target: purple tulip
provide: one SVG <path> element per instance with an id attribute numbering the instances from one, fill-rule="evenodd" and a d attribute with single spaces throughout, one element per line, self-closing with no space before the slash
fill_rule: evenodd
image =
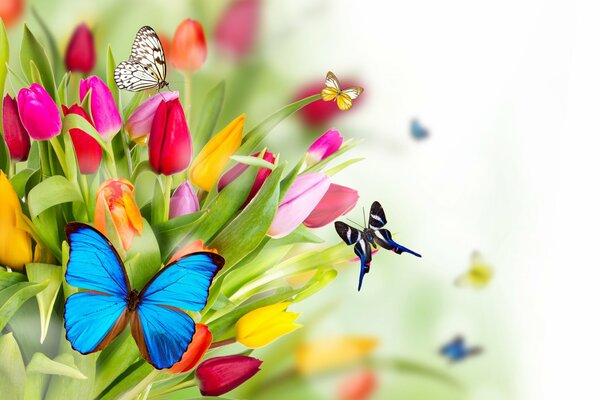
<path id="1" fill-rule="evenodd" d="M 151 129 L 154 116 L 161 100 L 168 101 L 176 99 L 180 96 L 177 91 L 166 91 L 152 96 L 135 109 L 126 122 L 125 128 L 133 140 L 139 143 L 143 143 L 147 142 Z"/>
<path id="2" fill-rule="evenodd" d="M 313 142 L 309 147 L 307 152 L 308 156 L 307 161 L 310 166 L 328 157 L 340 148 L 344 139 L 342 135 L 336 130 L 330 129 Z"/>
<path id="3" fill-rule="evenodd" d="M 201 393 L 204 396 L 219 396 L 234 389 L 249 379 L 260 371 L 261 360 L 251 357 L 240 355 L 230 355 L 226 356 L 216 357 L 203 361 L 197 368 L 195 373 L 198 380 Z"/>
<path id="4" fill-rule="evenodd" d="M 195 191 L 190 182 L 186 180 L 177 187 L 172 196 L 170 202 L 169 215 L 169 219 L 199 211 L 199 201 Z"/>
<path id="5" fill-rule="evenodd" d="M 106 141 L 110 141 L 115 134 L 120 130 L 122 121 L 118 110 L 109 88 L 98 76 L 91 76 L 80 81 L 79 93 L 80 101 L 83 101 L 87 93 L 91 90 L 90 101 L 90 105 L 91 117 L 98 132 Z"/>
<path id="6" fill-rule="evenodd" d="M 297 177 L 283 198 L 267 234 L 274 238 L 280 238 L 286 236 L 299 226 L 310 214 L 319 203 L 327 191 L 330 185 L 330 180 L 329 176 L 323 173 L 308 173 Z"/>
<path id="7" fill-rule="evenodd" d="M 61 132 L 62 124 L 60 113 L 58 108 L 48 93 L 41 85 L 34 83 L 28 88 L 24 88 L 20 89 L 17 98 L 19 116 L 23 125 L 30 137 L 36 140 L 47 140 L 56 136 Z"/>
<path id="8" fill-rule="evenodd" d="M 12 160 L 22 161 L 27 159 L 31 145 L 30 144 L 30 139 L 19 117 L 17 103 L 15 99 L 6 94 L 3 100 L 2 109 L 2 126 L 3 134 Z"/>

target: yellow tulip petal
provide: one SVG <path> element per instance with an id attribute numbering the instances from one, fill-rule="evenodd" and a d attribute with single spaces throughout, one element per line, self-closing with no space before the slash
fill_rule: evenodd
<path id="1" fill-rule="evenodd" d="M 303 345 L 298 349 L 296 356 L 298 370 L 304 374 L 310 374 L 340 367 L 357 361 L 365 356 L 373 350 L 378 344 L 378 339 L 370 337 L 334 337 Z"/>
<path id="2" fill-rule="evenodd" d="M 272 342 L 278 338 L 295 330 L 303 326 L 299 324 L 285 324 L 277 324 L 272 326 L 268 329 L 266 329 L 262 332 L 243 339 L 237 341 L 246 346 L 250 348 L 258 348 L 266 345 Z"/>
<path id="3" fill-rule="evenodd" d="M 244 336 L 248 336 L 251 333 L 260 329 L 264 322 L 275 318 L 284 311 L 292 302 L 283 302 L 259 308 L 248 313 L 239 319 L 236 325 L 236 331 Z"/>
<path id="4" fill-rule="evenodd" d="M 31 237 L 26 230 L 22 229 L 23 225 L 21 219 L 23 215 L 20 203 L 18 197 L 11 184 L 4 172 L 0 171 L 0 198 L 2 198 L 2 202 L 0 202 L 0 265 L 5 265 L 19 271 L 23 270 L 24 265 L 31 262 L 33 257 Z"/>

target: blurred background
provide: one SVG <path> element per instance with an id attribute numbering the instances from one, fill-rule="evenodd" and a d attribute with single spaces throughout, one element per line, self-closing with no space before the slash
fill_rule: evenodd
<path id="1" fill-rule="evenodd" d="M 475 400 L 592 398 L 600 330 L 596 318 L 598 268 L 593 250 L 599 222 L 597 108 L 600 85 L 600 57 L 597 50 L 599 6 L 587 1 L 534 0 L 476 1 L 360 1 L 354 0 L 250 1 L 258 11 L 233 20 L 250 38 L 242 48 L 227 48 L 214 34 L 232 2 L 169 0 L 93 1 L 71 0 L 26 0 L 24 13 L 15 20 L 26 21 L 39 38 L 44 36 L 31 11 L 34 7 L 57 39 L 62 54 L 76 25 L 84 21 L 93 29 L 100 72 L 104 65 L 107 44 L 111 44 L 117 61 L 126 59 L 136 31 L 143 25 L 152 25 L 167 42 L 183 18 L 194 18 L 203 23 L 208 42 L 208 60 L 194 80 L 194 101 L 200 101 L 221 79 L 226 81 L 225 109 L 218 127 L 245 111 L 249 128 L 290 101 L 320 91 L 326 71 L 334 71 L 344 87 L 355 83 L 366 89 L 350 112 L 341 113 L 330 103 L 305 111 L 279 126 L 269 137 L 269 150 L 295 162 L 307 145 L 328 128 L 335 127 L 346 137 L 364 140 L 348 157 L 366 157 L 337 176 L 336 182 L 359 190 L 359 205 L 347 216 L 359 222 L 374 200 L 380 201 L 386 211 L 389 228 L 398 242 L 424 255 L 422 259 L 385 252 L 376 254 L 361 291 L 356 291 L 359 263 L 348 264 L 326 290 L 295 307 L 306 326 L 257 355 L 265 360 L 262 373 L 229 397 L 234 398 L 411 399 L 471 399 Z M 340 368 L 312 374 L 289 374 L 298 347 L 342 337 L 377 341 L 373 350 Z M 494 275 L 483 288 L 454 284 L 471 266 L 471 252 L 478 250 Z M 451 364 L 438 350 L 460 333 L 468 345 L 482 346 L 482 353 Z M 16 57 L 21 33 L 10 31 L 11 57 Z M 183 78 L 172 70 L 168 77 L 172 89 L 182 89 Z M 332 226 L 317 232 L 331 243 L 339 240 Z M 424 139 L 410 129 L 413 118 L 429 133 Z M 359 390 L 346 394 L 350 382 L 362 382 Z"/>

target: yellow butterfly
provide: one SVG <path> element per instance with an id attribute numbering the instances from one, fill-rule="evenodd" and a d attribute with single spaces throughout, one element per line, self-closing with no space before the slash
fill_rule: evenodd
<path id="1" fill-rule="evenodd" d="M 328 101 L 337 100 L 337 105 L 340 110 L 344 111 L 349 110 L 352 106 L 352 100 L 356 99 L 363 91 L 363 87 L 351 87 L 347 89 L 341 90 L 337 77 L 330 71 L 326 75 L 325 83 L 326 87 L 321 92 L 321 96 L 324 101 Z"/>
<path id="2" fill-rule="evenodd" d="M 478 251 L 472 252 L 471 261 L 471 265 L 468 271 L 463 274 L 456 279 L 456 286 L 468 286 L 480 289 L 486 287 L 493 277 L 493 271 L 489 264 L 488 264 Z"/>

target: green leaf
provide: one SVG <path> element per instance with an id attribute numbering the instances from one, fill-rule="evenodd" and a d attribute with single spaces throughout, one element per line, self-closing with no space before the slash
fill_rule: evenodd
<path id="1" fill-rule="evenodd" d="M 58 95 L 60 103 L 61 104 L 68 104 L 68 93 L 67 89 L 70 81 L 71 75 L 71 74 L 72 73 L 68 72 L 63 75 L 63 77 L 60 82 L 58 88 Z"/>
<path id="2" fill-rule="evenodd" d="M 21 66 L 24 74 L 28 77 L 30 82 L 34 81 L 31 75 L 30 61 L 33 61 L 39 71 L 43 85 L 46 90 L 53 99 L 57 99 L 55 82 L 51 66 L 46 53 L 43 47 L 35 37 L 26 24 L 25 24 L 21 47 L 20 58 Z"/>
<path id="3" fill-rule="evenodd" d="M 32 83 L 37 83 L 41 85 L 43 84 L 42 80 L 41 79 L 40 73 L 37 67 L 33 61 L 34 60 L 30 60 L 30 74 Z"/>
<path id="4" fill-rule="evenodd" d="M 193 154 L 197 154 L 213 134 L 219 117 L 223 108 L 225 93 L 225 81 L 222 81 L 207 93 L 206 98 L 201 110 L 198 127 L 192 137 L 193 143 Z"/>
<path id="5" fill-rule="evenodd" d="M 313 231 L 302 224 L 300 224 L 294 231 L 282 238 L 278 239 L 273 239 L 270 244 L 272 246 L 278 246 L 290 244 L 303 243 L 322 243 L 325 241 L 312 232 Z"/>
<path id="6" fill-rule="evenodd" d="M 50 52 L 52 60 L 52 65 L 54 66 L 55 72 L 59 73 L 59 69 L 62 69 L 62 59 L 60 55 L 56 41 L 50 30 L 45 23 L 42 18 L 38 14 L 36 9 L 32 7 L 34 17 L 42 29 L 43 32 L 46 37 L 47 42 L 50 48 Z"/>
<path id="7" fill-rule="evenodd" d="M 9 45 L 7 33 L 4 24 L 0 19 L 0 95 L 4 95 L 4 90 L 7 73 L 7 64 L 9 61 Z M 0 119 L 1 121 L 2 112 L 0 109 Z"/>
<path id="8" fill-rule="evenodd" d="M 87 379 L 87 377 L 79 370 L 75 364 L 74 357 L 70 354 L 61 354 L 53 360 L 41 353 L 35 353 L 32 358 L 27 367 L 27 373 L 32 372 L 53 375 L 58 375 L 76 379 Z"/>
<path id="9" fill-rule="evenodd" d="M 161 257 L 158 243 L 154 235 L 152 228 L 148 222 L 144 219 L 144 225 L 141 237 L 136 235 L 130 248 L 127 253 L 126 266 L 131 284 L 132 288 L 140 289 L 157 273 L 161 266 Z"/>
<path id="10" fill-rule="evenodd" d="M 320 268 L 317 272 L 309 281 L 304 287 L 302 291 L 295 296 L 293 301 L 296 303 L 301 301 L 315 294 L 322 289 L 327 286 L 335 279 L 337 275 L 337 271 L 332 268 Z"/>
<path id="11" fill-rule="evenodd" d="M 53 375 L 51 379 L 46 393 L 45 400 L 83 399 L 93 399 L 93 389 L 95 377 L 95 366 L 98 355 L 97 353 L 85 355 L 80 354 L 72 349 L 70 343 L 65 340 L 61 340 L 61 355 L 55 360 L 60 360 L 61 363 L 65 363 L 66 358 L 62 357 L 70 356 L 73 360 L 72 366 L 78 370 L 83 375 L 88 379 L 81 379 L 60 375 Z M 64 337 L 65 333 L 63 328 L 62 337 Z"/>
<path id="12" fill-rule="evenodd" d="M 30 215 L 33 219 L 44 211 L 58 204 L 74 202 L 83 202 L 82 198 L 78 188 L 68 181 L 65 177 L 57 175 L 46 179 L 32 189 L 28 196 L 28 202 Z"/>
<path id="13" fill-rule="evenodd" d="M 145 382 L 149 375 L 153 378 L 160 374 L 160 371 L 156 370 L 149 364 L 144 361 L 140 361 L 136 365 L 131 367 L 126 376 L 115 384 L 111 386 L 107 392 L 102 394 L 99 398 L 102 400 L 110 400 L 119 398 L 128 394 L 127 391 L 135 390 L 137 386 L 145 383 L 146 385 L 152 382 Z M 129 398 L 137 398 L 138 395 L 126 397 Z"/>
<path id="14" fill-rule="evenodd" d="M 107 48 L 106 69 L 106 82 L 111 92 L 112 96 L 115 101 L 118 110 L 121 110 L 121 99 L 119 90 L 114 79 L 114 71 L 116 67 L 116 63 L 114 57 L 111 46 L 109 44 Z"/>
<path id="15" fill-rule="evenodd" d="M 340 172 L 346 168 L 365 159 L 366 158 L 353 158 L 342 163 L 325 171 L 325 174 L 329 175 L 330 177 Z"/>
<path id="16" fill-rule="evenodd" d="M 2 170 L 8 177 L 9 173 L 9 169 L 11 160 L 10 159 L 10 154 L 7 146 L 4 139 L 3 135 L 0 135 L 0 170 Z"/>
<path id="17" fill-rule="evenodd" d="M 202 218 L 205 214 L 205 212 L 196 212 L 174 218 L 157 225 L 152 226 L 159 244 L 163 262 L 174 252 L 177 247 L 181 245 L 186 237 L 202 223 Z"/>
<path id="18" fill-rule="evenodd" d="M 0 330 L 4 329 L 4 328 L 10 319 L 23 303 L 41 291 L 47 286 L 47 282 L 41 283 L 20 282 L 15 284 L 0 291 Z"/>
<path id="19" fill-rule="evenodd" d="M 29 168 L 25 168 L 19 172 L 11 178 L 11 183 L 16 193 L 19 198 L 23 198 L 26 194 L 26 187 L 29 180 L 36 172 L 36 169 Z"/>
<path id="20" fill-rule="evenodd" d="M 305 162 L 306 156 L 300 160 L 281 182 L 280 187 L 280 201 L 281 201 L 291 186 L 293 182 L 299 173 L 301 169 Z"/>
<path id="21" fill-rule="evenodd" d="M 40 151 L 38 147 L 39 146 L 39 142 L 34 140 L 31 144 L 31 146 L 29 154 L 26 165 L 27 165 L 27 168 L 34 169 L 39 169 L 40 167 Z"/>
<path id="22" fill-rule="evenodd" d="M 237 153 L 240 154 L 252 154 L 268 134 L 273 129 L 282 121 L 303 107 L 321 98 L 320 93 L 300 100 L 284 107 L 270 116 L 249 132 L 243 137 L 243 142 Z"/>
<path id="23" fill-rule="evenodd" d="M 127 121 L 127 120 L 133 111 L 146 99 L 147 95 L 144 91 L 138 91 L 140 92 L 136 92 L 129 102 L 125 107 L 122 114 L 123 114 L 123 121 Z"/>
<path id="24" fill-rule="evenodd" d="M 96 398 L 110 386 L 119 376 L 140 359 L 140 354 L 137 346 L 132 336 L 126 332 L 122 334 L 105 349 L 101 353 L 98 359 L 97 364 L 96 378 L 93 397 Z"/>
<path id="25" fill-rule="evenodd" d="M 0 291 L 17 283 L 25 281 L 25 275 L 15 271 L 9 272 L 0 268 Z"/>
<path id="26" fill-rule="evenodd" d="M 154 182 L 154 187 L 153 196 L 151 204 L 151 219 L 152 225 L 156 225 L 163 222 L 164 210 L 165 205 L 162 185 L 160 180 L 160 176 L 156 176 Z"/>
<path id="27" fill-rule="evenodd" d="M 2 398 L 8 400 L 19 400 L 23 399 L 26 380 L 26 371 L 19 347 L 12 333 L 0 336 L 0 393 L 2 393 Z"/>
<path id="28" fill-rule="evenodd" d="M 303 173 L 317 172 L 323 170 L 332 160 L 336 158 L 357 146 L 358 144 L 362 143 L 362 140 L 349 139 L 345 141 L 339 149 L 334 153 L 333 153 L 326 158 L 306 169 Z M 342 169 L 346 167 L 344 166 Z"/>
<path id="29" fill-rule="evenodd" d="M 266 168 L 272 171 L 276 166 L 270 162 L 258 157 L 248 156 L 234 156 L 229 157 L 233 160 L 246 165 L 253 166 L 260 168 Z"/>
<path id="30" fill-rule="evenodd" d="M 112 153 L 108 143 L 106 143 L 97 131 L 86 119 L 79 115 L 75 114 L 68 114 L 63 118 L 62 125 L 62 134 L 66 135 L 68 131 L 74 128 L 78 128 L 94 138 L 106 153 Z"/>
<path id="31" fill-rule="evenodd" d="M 46 337 L 55 301 L 63 279 L 62 268 L 61 266 L 37 263 L 31 263 L 26 266 L 27 275 L 30 282 L 48 282 L 47 287 L 40 292 L 36 294 L 37 301 L 40 314 L 41 332 L 40 339 L 40 343 L 43 343 Z"/>

